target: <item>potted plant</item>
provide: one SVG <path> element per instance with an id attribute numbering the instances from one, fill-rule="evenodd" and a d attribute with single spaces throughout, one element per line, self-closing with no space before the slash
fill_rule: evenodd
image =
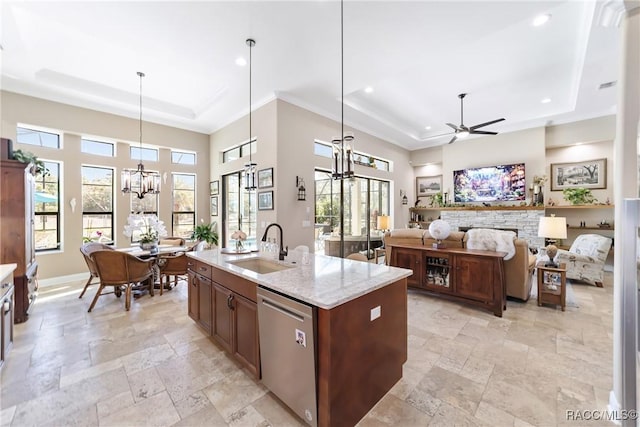
<path id="1" fill-rule="evenodd" d="M 584 188 L 569 188 L 563 190 L 563 197 L 573 205 L 584 205 L 594 203 L 596 200 L 592 194 L 590 189 Z"/>
<path id="2" fill-rule="evenodd" d="M 203 220 L 201 220 L 201 223 L 196 226 L 192 234 L 191 238 L 196 240 L 200 242 L 205 242 L 209 245 L 218 245 L 218 233 L 216 229 L 216 223 L 205 224 Z"/>
<path id="3" fill-rule="evenodd" d="M 32 153 L 27 151 L 22 151 L 21 149 L 17 149 L 13 151 L 13 159 L 23 163 L 33 163 L 34 165 L 36 174 L 40 174 L 47 175 L 49 171 L 47 170 L 43 161 L 38 159 L 36 155 Z"/>

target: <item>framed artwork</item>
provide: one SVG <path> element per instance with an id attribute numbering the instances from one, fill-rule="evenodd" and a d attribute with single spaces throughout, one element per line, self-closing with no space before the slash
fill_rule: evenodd
<path id="1" fill-rule="evenodd" d="M 218 197 L 216 196 L 212 196 L 211 199 L 211 216 L 218 216 Z"/>
<path id="2" fill-rule="evenodd" d="M 257 172 L 258 176 L 258 188 L 266 188 L 273 187 L 273 168 L 269 168 L 265 169 L 262 169 Z"/>
<path id="3" fill-rule="evenodd" d="M 437 176 L 425 176 L 416 178 L 416 197 L 422 197 L 436 194 L 442 192 L 442 174 Z"/>
<path id="4" fill-rule="evenodd" d="M 559 191 L 570 188 L 606 189 L 606 166 L 607 158 L 599 159 L 575 162 L 561 163 L 551 164 L 551 181 L 550 185 L 552 191 Z"/>
<path id="5" fill-rule="evenodd" d="M 259 192 L 258 195 L 258 210 L 273 210 L 273 191 L 268 191 L 264 192 Z"/>
<path id="6" fill-rule="evenodd" d="M 210 182 L 210 195 L 218 195 L 219 193 L 219 180 L 215 180 L 215 181 Z"/>

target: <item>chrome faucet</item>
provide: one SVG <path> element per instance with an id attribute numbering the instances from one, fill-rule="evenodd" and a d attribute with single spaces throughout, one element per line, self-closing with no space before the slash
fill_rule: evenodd
<path id="1" fill-rule="evenodd" d="M 265 242 L 267 238 L 267 234 L 269 230 L 272 226 L 276 226 L 279 230 L 279 238 L 280 236 L 279 245 L 280 245 L 279 252 L 279 260 L 284 260 L 284 257 L 288 255 L 288 245 L 285 249 L 284 247 L 283 240 L 283 230 L 281 226 L 279 224 L 275 223 L 270 223 L 266 228 L 261 240 Z"/>

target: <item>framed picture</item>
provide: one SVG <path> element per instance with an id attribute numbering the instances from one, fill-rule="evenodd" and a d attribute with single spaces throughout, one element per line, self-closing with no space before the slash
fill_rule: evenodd
<path id="1" fill-rule="evenodd" d="M 266 169 L 258 170 L 257 174 L 258 176 L 258 188 L 266 188 L 273 187 L 273 168 L 268 168 Z"/>
<path id="2" fill-rule="evenodd" d="M 559 191 L 570 188 L 606 189 L 606 166 L 607 158 L 575 162 L 551 164 L 551 191 Z"/>
<path id="3" fill-rule="evenodd" d="M 215 181 L 210 182 L 210 195 L 218 195 L 219 193 L 219 180 L 215 180 Z"/>
<path id="4" fill-rule="evenodd" d="M 437 176 L 432 176 L 416 177 L 416 197 L 422 197 L 436 194 L 442 192 L 442 174 Z"/>
<path id="5" fill-rule="evenodd" d="M 258 210 L 273 210 L 273 191 L 268 191 L 264 192 L 259 192 L 258 195 Z"/>
<path id="6" fill-rule="evenodd" d="M 211 216 L 218 216 L 218 197 L 216 196 L 212 196 L 211 199 Z"/>

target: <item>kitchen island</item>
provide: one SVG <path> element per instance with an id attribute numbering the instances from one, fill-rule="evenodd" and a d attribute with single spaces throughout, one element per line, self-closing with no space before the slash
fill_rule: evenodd
<path id="1" fill-rule="evenodd" d="M 256 292 L 259 286 L 291 299 L 313 307 L 315 320 L 315 354 L 317 409 L 317 420 L 306 420 L 313 425 L 355 425 L 402 376 L 402 367 L 407 358 L 407 290 L 406 277 L 412 274 L 410 270 L 320 255 L 311 256 L 308 266 L 273 260 L 259 261 L 257 256 L 223 254 L 216 250 L 189 253 L 189 315 L 210 334 L 212 338 L 260 378 L 260 354 L 258 334 L 261 327 L 266 329 L 267 325 L 258 325 Z M 282 360 L 282 369 L 287 369 L 287 360 Z M 263 266 L 274 266 L 270 271 Z"/>

